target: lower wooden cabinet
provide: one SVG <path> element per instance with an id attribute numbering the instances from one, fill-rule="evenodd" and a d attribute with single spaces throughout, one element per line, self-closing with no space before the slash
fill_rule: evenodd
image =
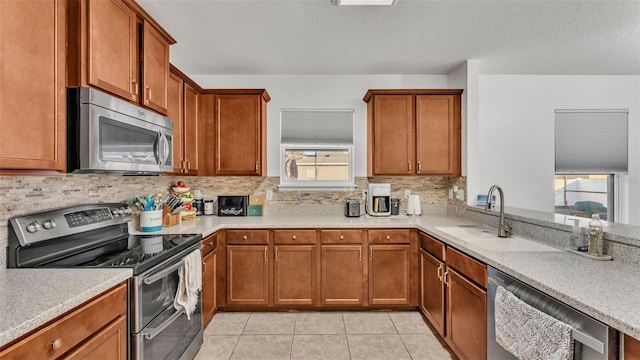
<path id="1" fill-rule="evenodd" d="M 124 282 L 81 306 L 43 326 L 34 332 L 0 351 L 0 359 L 54 359 L 61 358 L 63 354 L 69 353 L 68 358 L 75 359 L 89 359 L 93 358 L 116 359 L 126 359 L 127 351 L 126 317 L 127 301 L 127 291 Z"/>
<path id="2" fill-rule="evenodd" d="M 627 360 L 640 360 L 640 340 L 634 338 L 628 335 L 624 334 L 624 338 L 623 343 L 624 341 L 623 357 L 620 359 Z"/>
<path id="3" fill-rule="evenodd" d="M 321 285 L 321 305 L 364 305 L 363 256 L 363 245 L 322 245 L 321 250 L 321 265 L 320 269 Z"/>
<path id="4" fill-rule="evenodd" d="M 217 250 L 214 250 L 203 257 L 203 263 L 202 292 L 202 303 L 203 327 L 206 327 L 215 313 L 217 305 L 216 296 L 217 298 L 217 290 L 216 292 L 217 283 L 216 279 L 217 273 L 216 269 L 217 263 Z"/>
<path id="5" fill-rule="evenodd" d="M 227 293 L 226 304 L 230 306 L 237 305 L 269 305 L 269 267 L 268 254 L 269 248 L 265 245 L 227 245 Z"/>
<path id="6" fill-rule="evenodd" d="M 369 304 L 374 305 L 410 305 L 411 301 L 411 281 L 410 270 L 411 266 L 410 255 L 410 245 L 406 244 L 382 245 L 375 245 L 369 245 Z"/>
<path id="7" fill-rule="evenodd" d="M 316 245 L 276 245 L 274 248 L 274 305 L 312 305 L 316 303 Z"/>
<path id="8" fill-rule="evenodd" d="M 429 321 L 441 336 L 445 337 L 445 285 L 443 281 L 443 276 L 445 268 L 444 263 L 421 248 L 420 253 L 420 308 Z"/>

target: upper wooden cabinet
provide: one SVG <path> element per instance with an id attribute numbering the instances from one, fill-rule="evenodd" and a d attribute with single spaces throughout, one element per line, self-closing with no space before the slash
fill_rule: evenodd
<path id="1" fill-rule="evenodd" d="M 27 169 L 64 171 L 66 167 L 66 89 L 65 76 L 66 54 L 65 40 L 67 15 L 66 11 L 67 1 L 0 1 L 0 51 L 3 55 L 0 75 L 0 169 Z"/>
<path id="2" fill-rule="evenodd" d="M 168 87 L 168 99 L 167 116 L 172 119 L 174 123 L 173 136 L 173 159 L 174 173 L 196 175 L 198 170 L 198 149 L 200 141 L 198 131 L 198 125 L 200 114 L 199 106 L 200 98 L 200 88 L 194 82 L 178 69 L 172 66 L 169 76 Z"/>
<path id="3" fill-rule="evenodd" d="M 133 0 L 86 0 L 69 2 L 69 82 L 69 86 L 94 86 L 130 101 L 135 102 L 163 114 L 167 114 L 168 98 L 167 90 L 169 79 L 169 46 L 177 42 Z"/>
<path id="4" fill-rule="evenodd" d="M 202 94 L 213 95 L 214 107 L 213 130 L 206 129 L 213 124 L 204 123 L 198 126 L 205 132 L 213 133 L 213 141 L 209 144 L 203 144 L 205 150 L 199 155 L 204 165 L 200 175 L 266 176 L 266 120 L 267 114 L 266 103 L 271 99 L 265 89 L 247 90 L 219 90 L 205 89 Z M 210 161 L 213 164 L 205 164 Z"/>
<path id="5" fill-rule="evenodd" d="M 436 90 L 404 89 L 402 90 L 369 90 L 363 100 L 368 103 L 368 176 L 387 175 L 440 175 L 461 176 L 461 98 L 462 90 Z"/>

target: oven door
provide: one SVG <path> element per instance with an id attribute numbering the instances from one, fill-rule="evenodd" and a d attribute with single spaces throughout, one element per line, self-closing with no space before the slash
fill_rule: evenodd
<path id="1" fill-rule="evenodd" d="M 192 359 L 199 350 L 203 342 L 203 336 L 201 310 L 201 302 L 199 298 L 195 312 L 188 319 L 183 309 L 177 311 L 172 305 L 168 307 L 140 332 L 132 334 L 131 342 L 133 359 L 175 360 L 178 359 Z"/>

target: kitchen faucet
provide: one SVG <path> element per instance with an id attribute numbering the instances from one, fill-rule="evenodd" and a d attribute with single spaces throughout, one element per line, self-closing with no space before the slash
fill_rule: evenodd
<path id="1" fill-rule="evenodd" d="M 498 228 L 498 237 L 507 237 L 511 231 L 511 226 L 506 223 L 504 215 L 504 195 L 503 191 L 499 185 L 493 185 L 489 190 L 487 198 L 487 202 L 484 210 L 490 210 L 491 205 L 492 194 L 496 188 L 499 192 L 500 198 L 500 216 Z"/>

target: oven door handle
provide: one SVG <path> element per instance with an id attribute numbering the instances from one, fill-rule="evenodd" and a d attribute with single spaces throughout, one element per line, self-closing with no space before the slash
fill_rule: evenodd
<path id="1" fill-rule="evenodd" d="M 181 307 L 181 309 L 177 311 L 163 323 L 157 327 L 152 329 L 144 330 L 144 337 L 148 340 L 152 340 L 180 317 L 185 311 L 184 307 Z"/>
<path id="2" fill-rule="evenodd" d="M 163 278 L 167 275 L 175 271 L 182 266 L 183 266 L 184 262 L 185 261 L 181 261 L 177 263 L 148 277 L 143 278 L 143 283 L 148 285 L 153 283 Z"/>

